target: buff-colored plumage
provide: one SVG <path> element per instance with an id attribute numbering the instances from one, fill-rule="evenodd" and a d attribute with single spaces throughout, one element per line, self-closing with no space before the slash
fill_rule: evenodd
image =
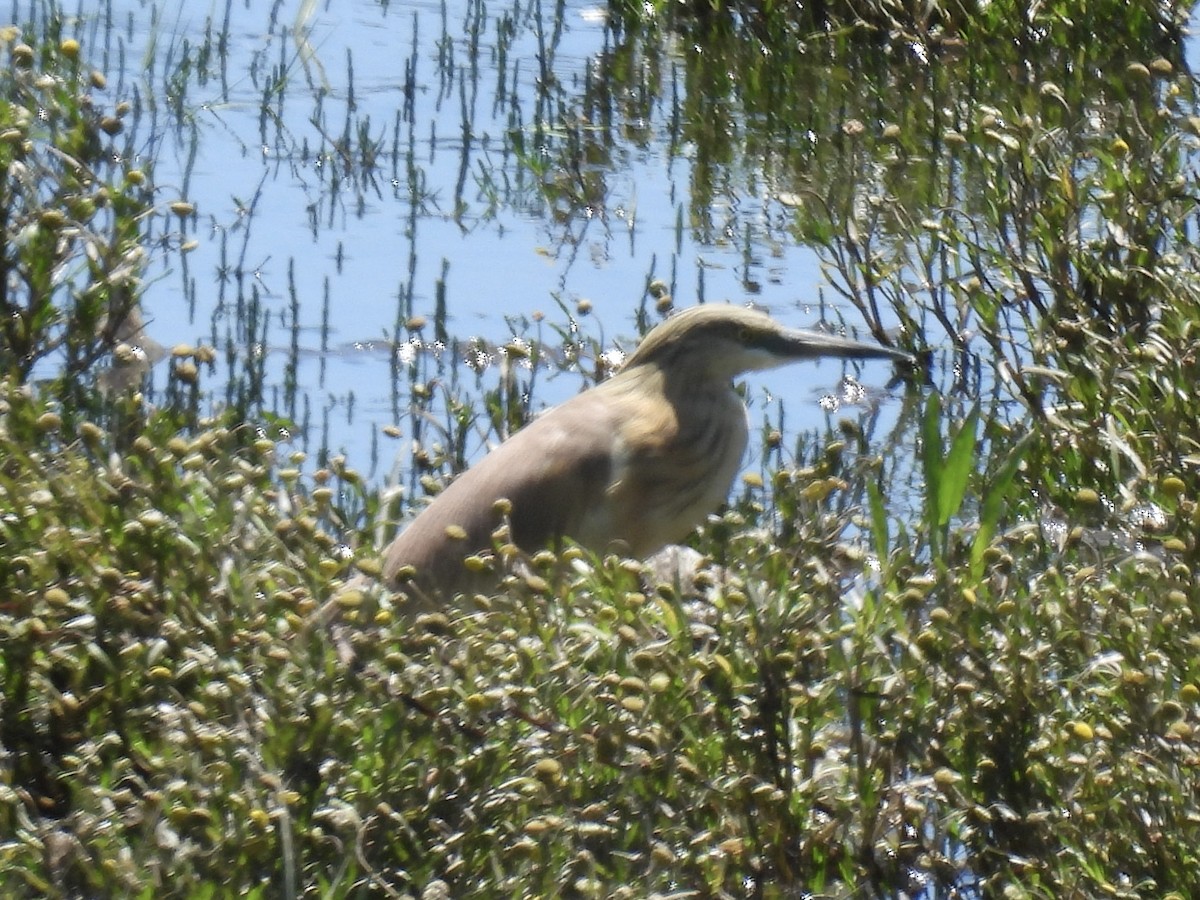
<path id="1" fill-rule="evenodd" d="M 448 595 L 474 586 L 462 558 L 491 548 L 499 517 L 494 508 L 502 497 L 510 502 L 511 541 L 530 553 L 568 538 L 599 553 L 611 549 L 639 558 L 682 539 L 725 500 L 744 454 L 748 435 L 745 409 L 731 382 L 736 375 L 801 359 L 821 357 L 911 359 L 900 351 L 825 334 L 784 328 L 764 313 L 734 306 L 704 305 L 678 313 L 651 331 L 616 376 L 537 417 L 456 479 L 396 537 L 384 554 L 384 579 L 394 588 L 409 582 L 428 595 Z"/>

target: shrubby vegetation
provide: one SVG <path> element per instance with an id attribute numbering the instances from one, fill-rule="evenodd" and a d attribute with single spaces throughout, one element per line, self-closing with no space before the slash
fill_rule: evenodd
<path id="1" fill-rule="evenodd" d="M 101 100 L 107 81 L 103 73 L 86 68 L 77 39 L 57 36 L 57 26 L 43 40 L 26 43 L 17 28 L 9 26 L 0 36 L 7 64 L 0 115 L 0 169 L 5 173 L 2 193 L 4 285 L 0 294 L 0 372 L 25 383 L 41 367 L 56 382 L 55 391 L 74 408 L 86 401 L 81 385 L 116 344 L 137 332 L 137 285 L 147 255 L 145 219 L 153 213 L 146 172 L 124 161 L 130 156 L 118 143 L 132 105 L 123 100 L 107 107 Z"/>
<path id="2" fill-rule="evenodd" d="M 747 478 L 730 508 L 695 540 L 710 561 L 691 584 L 656 584 L 632 561 L 601 559 L 590 572 L 509 582 L 499 595 L 414 620 L 353 576 L 377 571 L 363 526 L 379 503 L 345 459 L 306 475 L 303 463 L 234 413 L 206 418 L 196 400 L 210 350 L 180 347 L 157 408 L 133 389 L 91 390 L 97 367 L 131 350 L 119 326 L 136 307 L 149 220 L 190 211 L 157 206 L 150 171 L 121 163 L 122 100 L 102 108 L 84 49 L 50 23 L 43 34 L 7 33 L 0 143 L 4 174 L 4 341 L 0 348 L 0 889 L 10 896 L 787 896 L 1188 897 L 1200 893 L 1200 636 L 1194 570 L 1199 508 L 1195 324 L 1200 318 L 1193 155 L 1200 121 L 1172 27 L 1160 5 L 1113 7 L 1131 38 L 1115 79 L 1065 59 L 1061 11 L 1046 10 L 1043 67 L 1016 86 L 961 44 L 935 68 L 928 95 L 877 128 L 878 113 L 911 69 L 880 64 L 872 77 L 849 81 L 811 121 L 823 141 L 800 145 L 755 131 L 741 146 L 760 156 L 800 238 L 825 246 L 832 283 L 873 320 L 883 307 L 901 319 L 914 346 L 939 346 L 960 378 L 941 393 L 910 388 L 892 438 L 917 456 L 877 455 L 853 423 L 788 449 L 765 427 L 768 470 Z M 666 22 L 713 41 L 696 63 L 695 103 L 760 102 L 779 85 L 752 76 L 717 85 L 708 59 L 733 63 L 774 34 L 750 8 L 734 20 Z M 780 38 L 774 70 L 812 79 L 821 74 Z M 982 30 L 1016 18 L 1009 6 L 992 3 L 957 27 Z M 704 146 L 715 166 L 738 152 L 719 130 Z M 896 519 L 885 493 L 909 492 L 913 515 Z M 341 614 L 331 627 L 314 616 L 329 601 Z M 837 50 L 848 31 L 810 40 Z"/>

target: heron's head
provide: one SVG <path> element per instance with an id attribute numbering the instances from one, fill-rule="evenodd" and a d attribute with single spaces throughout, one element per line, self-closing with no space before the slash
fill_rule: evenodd
<path id="1" fill-rule="evenodd" d="M 826 333 L 788 328 L 761 311 L 730 305 L 710 304 L 690 308 L 673 315 L 651 331 L 625 363 L 625 371 L 641 365 L 652 365 L 666 373 L 726 380 L 745 372 L 770 368 L 795 361 L 825 357 L 911 361 L 912 357 L 907 353 L 877 344 L 866 343 Z"/>

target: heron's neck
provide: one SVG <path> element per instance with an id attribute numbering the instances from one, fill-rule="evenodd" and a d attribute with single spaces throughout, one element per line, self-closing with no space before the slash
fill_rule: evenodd
<path id="1" fill-rule="evenodd" d="M 672 361 L 670 367 L 651 363 L 642 364 L 623 370 L 608 382 L 616 390 L 622 392 L 627 391 L 645 396 L 661 396 L 673 404 L 687 401 L 688 397 L 701 396 L 710 398 L 714 395 L 736 394 L 730 377 L 722 373 L 715 372 L 708 366 Z"/>

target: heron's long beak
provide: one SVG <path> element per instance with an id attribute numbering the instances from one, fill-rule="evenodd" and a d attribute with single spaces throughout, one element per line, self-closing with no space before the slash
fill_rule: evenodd
<path id="1" fill-rule="evenodd" d="M 830 357 L 853 359 L 889 359 L 902 362 L 915 363 L 914 357 L 906 352 L 878 344 L 865 342 L 821 332 L 797 329 L 780 329 L 766 340 L 768 350 L 782 358 L 803 359 Z"/>

